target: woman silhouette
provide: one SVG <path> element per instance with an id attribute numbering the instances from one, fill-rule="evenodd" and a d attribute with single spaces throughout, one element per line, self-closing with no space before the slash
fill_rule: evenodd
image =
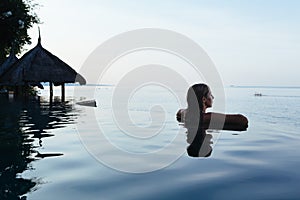
<path id="1" fill-rule="evenodd" d="M 237 131 L 243 131 L 247 129 L 248 125 L 248 121 L 246 117 L 242 115 L 238 114 L 228 115 L 229 114 L 211 113 L 206 113 L 206 109 L 212 107 L 214 97 L 211 92 L 210 88 L 205 84 L 195 84 L 188 89 L 187 96 L 187 102 L 188 106 L 187 109 L 180 109 L 177 113 L 177 120 L 180 122 L 184 122 L 184 124 L 187 129 L 187 141 L 189 145 L 187 149 L 188 155 L 194 157 L 207 157 L 211 155 L 212 149 L 210 145 L 211 141 L 209 140 L 212 138 L 210 134 L 206 134 L 206 129 L 232 130 Z"/>
<path id="2" fill-rule="evenodd" d="M 180 109 L 177 113 L 177 119 L 179 122 L 183 122 L 187 125 L 190 124 L 195 125 L 195 122 L 203 128 L 209 129 L 227 130 L 242 131 L 246 130 L 248 126 L 248 121 L 246 117 L 240 114 L 231 114 L 211 113 L 213 112 L 206 113 L 206 109 L 212 107 L 214 97 L 211 92 L 210 88 L 205 84 L 195 84 L 188 89 L 187 96 L 187 102 L 188 106 L 187 109 Z"/>

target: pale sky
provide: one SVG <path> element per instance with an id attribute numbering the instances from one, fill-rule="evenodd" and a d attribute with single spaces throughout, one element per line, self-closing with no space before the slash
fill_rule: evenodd
<path id="1" fill-rule="evenodd" d="M 300 1 L 294 0 L 239 0 L 223 1 L 209 0 L 205 1 L 197 0 L 180 1 L 176 0 L 112 0 L 108 1 L 96 0 L 40 0 L 38 4 L 43 5 L 36 11 L 43 24 L 40 25 L 42 36 L 42 45 L 51 52 L 59 57 L 78 71 L 91 52 L 103 42 L 114 36 L 130 30 L 142 28 L 158 28 L 171 30 L 184 35 L 198 43 L 206 52 L 213 61 L 225 85 L 265 85 L 288 86 L 300 86 L 299 74 L 300 70 Z M 29 31 L 33 44 L 26 48 L 31 49 L 37 42 L 37 26 Z"/>

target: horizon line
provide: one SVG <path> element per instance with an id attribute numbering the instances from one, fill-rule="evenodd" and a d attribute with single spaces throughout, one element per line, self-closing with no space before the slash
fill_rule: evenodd
<path id="1" fill-rule="evenodd" d="M 286 89 L 300 89 L 300 86 L 280 86 L 276 85 L 272 86 L 268 85 L 256 85 L 258 86 L 252 85 L 229 85 L 229 87 L 234 88 L 271 88 Z"/>

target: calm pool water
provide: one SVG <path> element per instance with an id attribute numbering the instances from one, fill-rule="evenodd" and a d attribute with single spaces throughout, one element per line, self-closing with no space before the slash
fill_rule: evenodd
<path id="1" fill-rule="evenodd" d="M 178 105 L 175 99 L 158 88 L 149 88 L 138 95 L 132 96 L 131 101 L 127 106 L 130 121 L 118 122 L 118 116 L 123 117 L 121 113 L 114 115 L 110 99 L 114 88 L 109 86 L 96 87 L 93 97 L 86 93 L 88 87 L 79 88 L 82 92 L 79 96 L 71 97 L 74 88 L 67 87 L 68 104 L 59 104 L 59 99 L 50 105 L 46 97 L 39 101 L 1 98 L 0 125 L 0 199 L 18 199 L 43 200 L 64 199 L 68 200 L 95 199 L 249 199 L 299 199 L 300 165 L 300 153 L 299 149 L 300 137 L 299 131 L 300 125 L 300 89 L 260 88 L 225 88 L 226 100 L 226 113 L 242 113 L 249 118 L 249 129 L 244 132 L 223 131 L 208 133 L 213 135 L 212 143 L 213 151 L 208 158 L 191 158 L 186 153 L 187 142 L 186 129 L 176 122 L 175 115 Z M 148 131 L 138 132 L 131 135 L 122 128 L 122 122 L 132 124 L 140 130 L 148 126 Z M 75 105 L 75 101 L 83 100 L 82 96 L 88 99 L 96 99 L 98 108 Z M 253 96 L 255 92 L 263 93 L 261 97 Z M 116 149 L 107 146 L 108 140 Z M 90 126 L 90 122 L 96 122 L 98 126 Z M 135 170 L 140 173 L 123 172 Z M 117 149 L 128 154 L 119 154 Z M 136 160 L 134 155 L 143 155 Z M 165 119 L 161 128 L 160 120 Z M 41 95 L 47 95 L 47 91 L 43 91 Z M 158 102 L 161 107 L 153 107 Z M 88 137 L 88 145 L 83 140 Z M 105 134 L 98 136 L 98 131 Z M 143 170 L 152 172 L 143 173 Z"/>

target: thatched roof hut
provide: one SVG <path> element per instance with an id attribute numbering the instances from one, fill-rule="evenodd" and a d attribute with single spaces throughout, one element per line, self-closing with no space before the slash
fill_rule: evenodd
<path id="1" fill-rule="evenodd" d="M 8 85 L 12 86 L 23 85 L 35 85 L 41 82 L 51 82 L 55 85 L 61 85 L 65 83 L 72 83 L 79 82 L 81 85 L 86 84 L 86 80 L 79 74 L 67 64 L 51 53 L 47 50 L 42 47 L 40 38 L 39 36 L 38 44 L 32 49 L 25 54 L 14 64 L 1 75 L 0 76 L 0 81 L 1 85 Z"/>

